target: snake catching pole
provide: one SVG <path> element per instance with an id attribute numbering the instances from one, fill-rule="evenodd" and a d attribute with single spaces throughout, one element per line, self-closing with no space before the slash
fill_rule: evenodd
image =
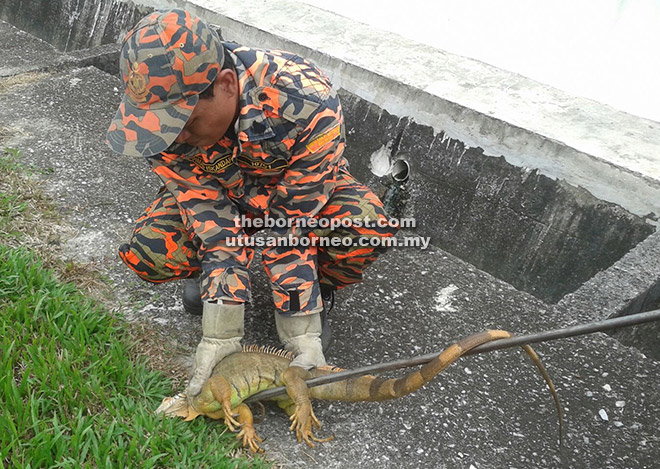
<path id="1" fill-rule="evenodd" d="M 497 340 L 477 347 L 465 354 L 470 355 L 498 350 L 526 344 L 530 344 L 612 330 L 660 320 L 660 309 L 647 312 L 640 313 L 584 324 L 542 332 Z M 307 380 L 307 386 L 312 387 L 343 380 L 367 374 L 373 374 L 425 364 L 438 356 L 440 352 L 436 352 L 407 359 L 396 360 L 343 371 Z M 263 391 L 250 397 L 246 402 L 254 402 L 272 398 L 286 393 L 284 386 Z"/>

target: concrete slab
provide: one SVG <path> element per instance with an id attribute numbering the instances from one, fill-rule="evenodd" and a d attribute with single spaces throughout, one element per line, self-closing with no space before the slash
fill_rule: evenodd
<path id="1" fill-rule="evenodd" d="M 322 434 L 335 433 L 336 441 L 310 449 L 298 444 L 288 431 L 286 417 L 271 410 L 257 430 L 266 438 L 267 453 L 289 467 L 474 467 L 478 468 L 535 467 L 652 468 L 660 456 L 657 428 L 660 424 L 660 390 L 657 381 L 660 365 L 606 335 L 592 336 L 538 346 L 559 390 L 567 418 L 567 433 L 561 459 L 556 446 L 556 424 L 552 402 L 532 366 L 516 352 L 511 351 L 470 358 L 449 369 L 436 382 L 412 396 L 388 403 L 317 403 L 315 412 L 325 425 Z M 145 161 L 114 155 L 103 144 L 104 133 L 119 98 L 119 80 L 91 67 L 42 76 L 38 81 L 0 88 L 0 125 L 13 130 L 7 145 L 21 149 L 28 162 L 52 170 L 44 179 L 44 189 L 51 194 L 67 219 L 81 231 L 68 245 L 70 257 L 95 264 L 110 277 L 122 308 L 129 315 L 170 327 L 179 343 L 194 345 L 200 334 L 198 320 L 184 315 L 180 301 L 180 285 L 153 286 L 139 282 L 120 264 L 114 249 L 128 236 L 133 222 L 158 188 L 157 180 L 148 173 Z M 461 336 L 495 326 L 522 333 L 563 325 L 565 319 L 552 307 L 439 250 L 424 252 L 410 249 L 391 252 L 375 265 L 364 284 L 338 295 L 339 304 L 332 314 L 337 340 L 327 359 L 346 368 L 439 350 Z M 264 273 L 256 264 L 253 275 L 256 290 L 246 326 L 248 343 L 276 344 Z M 604 409 L 608 421 L 598 414 Z"/>
<path id="2" fill-rule="evenodd" d="M 333 0 L 303 0 L 303 2 L 443 50 L 509 70 L 565 91 L 570 94 L 589 98 L 627 112 L 660 122 L 660 95 L 656 94 L 653 78 L 660 70 L 660 59 L 652 46 L 660 41 L 660 9 L 652 2 L 627 2 L 622 4 L 617 0 L 601 0 L 595 9 L 593 3 L 561 0 L 550 3 L 529 3 L 523 0 L 506 0 L 495 3 L 487 0 L 429 2 L 425 0 L 408 0 L 403 9 L 398 1 L 386 0 Z"/>
<path id="3" fill-rule="evenodd" d="M 657 287 L 660 283 L 660 233 L 654 233 L 639 244 L 608 269 L 598 273 L 575 292 L 564 297 L 557 305 L 558 309 L 566 311 L 566 318 L 581 322 L 600 320 L 616 316 L 635 313 L 649 310 L 660 296 Z"/>
<path id="4" fill-rule="evenodd" d="M 117 0 L 83 0 L 69 1 L 33 0 L 4 0 L 0 5 L 0 18 L 35 36 L 45 40 L 54 45 L 58 50 L 67 52 L 98 47 L 102 45 L 113 44 L 120 40 L 135 23 L 154 8 L 142 7 L 131 1 Z M 163 0 L 156 2 L 152 0 L 153 4 L 162 8 L 175 3 L 170 0 Z"/>
<path id="5" fill-rule="evenodd" d="M 4 21 L 0 21 L 0 40 L 5 46 L 4 52 L 0 58 L 0 78 L 15 76 L 31 72 L 37 72 L 93 65 L 109 73 L 114 74 L 118 73 L 118 67 L 119 45 L 113 43 L 67 53 L 61 52 L 49 43 L 23 31 Z"/>
<path id="6" fill-rule="evenodd" d="M 570 322 L 586 322 L 648 311 L 660 308 L 660 233 L 654 233 L 639 244 L 608 269 L 598 273 L 575 292 L 564 297 L 557 305 L 558 312 Z M 613 332 L 612 336 L 625 344 L 634 346 L 650 358 L 660 361 L 660 322 L 626 328 Z"/>
<path id="7" fill-rule="evenodd" d="M 0 21 L 0 40 L 4 46 L 2 55 L 0 55 L 0 77 L 7 77 L 31 71 L 41 70 L 45 64 L 58 63 L 65 55 L 55 49 L 52 45 L 25 32 L 5 22 Z"/>

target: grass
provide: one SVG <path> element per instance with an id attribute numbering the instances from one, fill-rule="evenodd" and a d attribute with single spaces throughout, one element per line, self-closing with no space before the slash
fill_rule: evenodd
<path id="1" fill-rule="evenodd" d="M 59 260 L 59 242 L 63 236 L 73 236 L 73 230 L 62 223 L 61 217 L 58 211 L 42 192 L 41 188 L 42 182 L 36 177 L 47 172 L 30 167 L 22 163 L 19 150 L 11 149 L 5 149 L 0 155 L 0 242 L 15 247 L 26 246 L 38 252 L 48 267 L 63 271 L 65 266 Z"/>
<path id="2" fill-rule="evenodd" d="M 64 282 L 30 249 L 16 246 L 18 237 L 13 238 L 7 226 L 25 211 L 29 204 L 18 195 L 1 191 L 0 196 L 0 353 L 0 465 L 19 468 L 52 467 L 266 467 L 264 460 L 234 456 L 241 454 L 233 434 L 227 432 L 224 425 L 201 419 L 189 423 L 154 415 L 153 411 L 164 396 L 171 395 L 173 383 L 161 373 L 150 368 L 146 358 L 134 354 L 134 339 L 127 324 L 105 311 L 99 303 L 80 292 L 71 282 Z M 7 172 L 6 160 L 0 163 Z"/>

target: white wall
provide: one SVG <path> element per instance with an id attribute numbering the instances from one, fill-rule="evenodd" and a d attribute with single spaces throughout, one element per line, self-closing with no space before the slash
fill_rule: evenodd
<path id="1" fill-rule="evenodd" d="M 553 86 L 574 95 L 590 98 L 624 111 L 660 122 L 660 94 L 657 90 L 660 79 L 660 0 L 404 0 L 301 0 L 307 3 L 450 52 L 479 60 Z"/>

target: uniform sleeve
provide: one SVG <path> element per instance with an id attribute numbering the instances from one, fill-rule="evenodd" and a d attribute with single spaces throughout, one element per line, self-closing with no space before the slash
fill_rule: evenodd
<path id="1" fill-rule="evenodd" d="M 238 236 L 244 234 L 242 229 L 234 222 L 239 213 L 226 194 L 226 189 L 213 177 L 203 173 L 195 163 L 177 154 L 163 153 L 147 158 L 154 172 L 161 178 L 167 189 L 173 194 L 180 209 L 184 225 L 196 248 L 201 264 L 201 291 L 203 300 L 232 299 L 238 301 L 249 301 L 249 282 L 247 268 L 249 263 L 248 252 L 244 247 L 228 245 L 227 241 Z"/>
<path id="2" fill-rule="evenodd" d="M 291 149 L 292 154 L 287 168 L 278 184 L 270 206 L 271 216 L 278 218 L 289 218 L 314 217 L 327 203 L 335 188 L 335 180 L 345 145 L 343 116 L 337 95 L 331 97 L 311 116 Z"/>

